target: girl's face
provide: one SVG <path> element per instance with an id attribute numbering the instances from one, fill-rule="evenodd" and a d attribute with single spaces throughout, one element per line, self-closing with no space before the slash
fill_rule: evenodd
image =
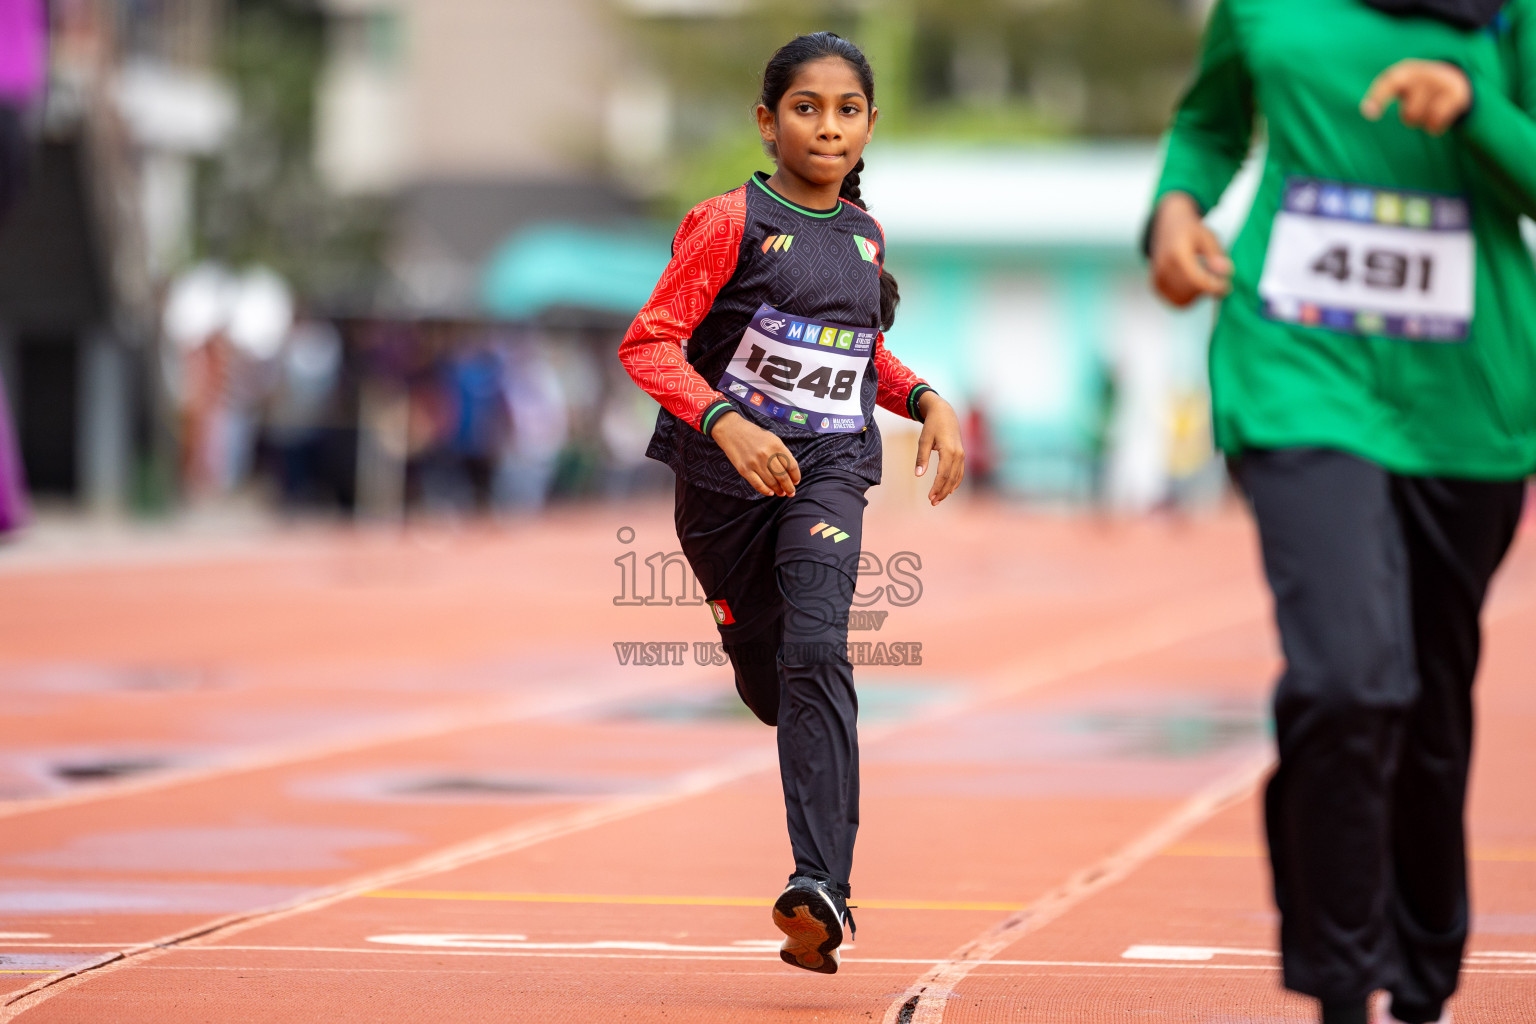
<path id="1" fill-rule="evenodd" d="M 763 140 L 774 147 L 780 168 L 814 185 L 827 186 L 839 183 L 861 158 L 863 149 L 870 140 L 878 113 L 870 104 L 855 70 L 842 58 L 828 57 L 801 66 L 774 112 L 759 104 L 756 115 Z"/>

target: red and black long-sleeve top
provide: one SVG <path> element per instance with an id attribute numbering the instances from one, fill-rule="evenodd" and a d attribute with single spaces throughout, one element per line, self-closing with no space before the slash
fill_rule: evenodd
<path id="1" fill-rule="evenodd" d="M 930 387 L 889 352 L 879 334 L 861 384 L 861 406 L 868 428 L 859 433 L 821 434 L 773 419 L 715 388 L 755 313 L 764 304 L 794 316 L 878 329 L 880 304 L 878 274 L 885 257 L 884 231 L 867 212 L 844 200 L 831 210 L 811 210 L 790 202 L 771 190 L 761 172 L 737 189 L 699 204 L 684 219 L 674 239 L 672 260 L 619 347 L 620 360 L 633 379 L 662 405 L 647 456 L 668 464 L 680 478 L 701 487 L 746 498 L 758 497 L 707 434 L 724 411 L 733 410 L 781 436 L 805 474 L 817 468 L 844 468 L 877 485 L 882 461 L 880 437 L 872 416 L 874 404 L 916 420 L 918 399 Z"/>

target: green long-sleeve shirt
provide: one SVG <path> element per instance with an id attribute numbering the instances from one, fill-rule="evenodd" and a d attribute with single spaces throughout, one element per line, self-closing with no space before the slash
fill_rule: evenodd
<path id="1" fill-rule="evenodd" d="M 1204 209 L 1213 207 L 1249 150 L 1257 118 L 1266 125 L 1268 150 L 1256 201 L 1233 246 L 1234 288 L 1219 308 L 1210 353 L 1214 423 L 1222 450 L 1320 445 L 1355 453 L 1398 473 L 1515 480 L 1536 469 L 1536 272 L 1519 233 L 1519 215 L 1536 212 L 1536 0 L 1512 0 L 1495 26 L 1470 33 L 1427 18 L 1394 18 L 1355 0 L 1219 0 L 1211 16 L 1197 75 L 1174 118 L 1157 195 L 1185 191 Z M 1358 105 L 1376 74 L 1403 58 L 1446 59 L 1466 69 L 1474 88 L 1474 108 L 1457 127 L 1440 139 L 1401 125 L 1394 107 L 1377 123 L 1364 120 Z"/>

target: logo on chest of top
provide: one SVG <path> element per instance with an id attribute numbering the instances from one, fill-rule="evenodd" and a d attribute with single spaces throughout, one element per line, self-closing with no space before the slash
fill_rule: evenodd
<path id="1" fill-rule="evenodd" d="M 762 244 L 761 251 L 765 253 L 771 251 L 786 251 L 790 249 L 794 236 L 786 234 L 768 235 Z"/>
<path id="2" fill-rule="evenodd" d="M 798 320 L 788 320 L 784 336 L 787 340 L 798 341 L 862 353 L 867 352 L 872 345 L 875 336 L 873 332 L 855 332 L 833 326 L 822 326 Z M 771 333 L 777 334 L 786 321 L 764 318 L 759 320 L 759 324 Z"/>
<path id="3" fill-rule="evenodd" d="M 872 240 L 858 235 L 854 235 L 856 248 L 863 261 L 879 264 L 879 245 Z"/>

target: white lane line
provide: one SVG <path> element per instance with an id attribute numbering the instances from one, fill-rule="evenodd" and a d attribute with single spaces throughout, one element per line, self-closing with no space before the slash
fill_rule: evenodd
<path id="1" fill-rule="evenodd" d="M 413 879 L 453 869 L 701 795 L 756 772 L 777 766 L 776 747 L 749 752 L 747 757 L 692 774 L 674 791 L 646 796 L 623 797 L 473 839 L 428 856 L 268 908 L 232 915 L 115 952 L 43 979 L 11 995 L 0 1007 L 0 1024 L 7 1024 L 30 1008 L 85 981 L 164 954 L 199 939 L 205 942 L 360 896 L 372 890 L 396 888 Z M 1105 629 L 1092 629 L 979 676 L 983 684 L 962 699 L 928 709 L 923 715 L 861 732 L 861 743 L 867 748 L 902 730 L 951 719 L 1023 692 L 1255 620 L 1264 612 L 1259 595 L 1248 580 L 1240 580 L 1197 598 L 1157 604 L 1134 620 Z"/>
<path id="2" fill-rule="evenodd" d="M 254 952 L 316 954 L 342 954 L 556 959 L 661 960 L 683 963 L 702 961 L 737 963 L 778 963 L 778 957 L 745 948 L 739 954 L 698 954 L 678 955 L 668 952 L 499 949 L 475 949 L 346 947 L 230 944 L 226 945 L 181 947 L 183 953 Z M 1256 963 L 1148 962 L 1069 960 L 991 959 L 974 965 L 979 969 L 1018 967 L 1112 969 L 1122 971 L 1156 970 L 1278 972 L 1278 965 Z M 843 958 L 844 967 L 859 964 L 936 966 L 943 961 L 933 958 L 865 957 L 851 954 Z M 344 970 L 348 968 L 285 967 L 273 965 L 203 966 L 154 963 L 142 965 L 153 969 Z M 1532 958 L 1529 970 L 1483 969 L 1479 958 L 1496 954 L 1471 954 L 1461 973 L 1536 975 L 1536 954 L 1521 954 Z M 778 946 L 780 940 L 761 940 L 764 945 Z"/>
<path id="3" fill-rule="evenodd" d="M 1272 758 L 1266 753 L 1200 791 L 1169 815 L 1116 852 L 1069 878 L 1023 911 L 1017 912 L 957 950 L 923 975 L 889 1005 L 883 1024 L 940 1024 L 948 998 L 967 975 L 1030 932 L 1038 930 L 1092 896 L 1122 880 L 1169 845 L 1228 806 L 1250 795 L 1271 767 Z"/>
<path id="4" fill-rule="evenodd" d="M 564 682 L 550 692 L 493 701 L 470 701 L 443 708 L 401 713 L 396 722 L 374 728 L 327 736 L 294 744 L 263 748 L 213 764 L 163 771 L 120 782 L 104 783 L 53 796 L 0 802 L 0 819 L 9 818 L 143 794 L 232 776 L 320 760 L 389 745 L 431 739 L 460 732 L 577 711 L 607 703 L 673 692 L 700 683 L 704 678 L 703 669 L 664 683 L 654 677 L 622 685 Z"/>
<path id="5" fill-rule="evenodd" d="M 733 947 L 696 947 L 700 952 L 684 952 L 692 947 L 678 947 L 662 950 L 641 949 L 642 943 L 612 943 L 637 948 L 627 949 L 420 948 L 412 949 L 368 947 L 345 947 L 231 944 L 212 946 L 183 946 L 179 951 L 189 953 L 258 952 L 313 954 L 342 954 L 428 956 L 564 959 L 664 960 L 684 963 L 699 960 L 743 963 L 778 962 L 777 949 L 781 940 L 760 940 L 773 950 L 742 948 L 731 954 L 723 951 Z M 1278 971 L 1277 967 L 1261 964 L 1131 963 L 1120 961 L 1018 960 L 996 959 L 980 963 L 977 967 L 1066 967 L 1138 970 L 1149 969 Z M 849 954 L 843 958 L 843 964 L 934 965 L 942 962 L 935 958 L 866 957 Z M 154 967 L 170 967 L 175 965 L 145 964 Z"/>
<path id="6" fill-rule="evenodd" d="M 498 934 L 391 934 L 369 937 L 367 941 L 373 943 L 449 949 L 538 950 L 546 951 L 623 950 L 677 953 L 777 953 L 783 940 L 759 939 L 736 940 L 726 945 L 677 944 L 651 940 L 596 940 L 585 942 L 531 942 L 526 935 Z"/>
<path id="7" fill-rule="evenodd" d="M 721 952 L 739 955 L 701 958 L 729 961 L 756 960 L 763 951 L 777 951 L 779 939 L 737 940 L 727 946 L 674 946 L 670 944 L 620 941 L 584 943 L 525 943 L 507 935 L 428 935 L 394 935 L 370 937 L 368 941 L 396 946 L 419 943 L 424 948 L 406 949 L 387 948 L 225 944 L 183 946 L 182 951 L 203 953 L 228 951 L 369 954 L 395 954 L 475 956 L 537 956 L 560 959 L 562 953 L 550 950 L 567 950 L 574 958 L 633 959 L 617 949 L 660 952 Z M 1208 952 L 1212 954 L 1277 959 L 1277 950 L 1231 948 L 1140 945 L 1129 947 L 1119 962 L 993 959 L 977 964 L 977 968 L 1012 966 L 1055 966 L 1177 969 L 1270 970 L 1268 965 L 1208 963 L 1209 958 L 1186 955 L 1186 951 Z M 1536 971 L 1536 951 L 1468 951 L 1462 972 L 1478 967 L 1527 966 Z M 844 956 L 844 963 L 939 965 L 944 958 L 889 958 L 863 957 L 851 952 Z M 8 949 L 8 953 L 43 948 L 89 949 L 121 947 L 110 943 L 25 943 Z M 1154 950 L 1178 951 L 1159 963 L 1149 953 Z M 702 959 L 695 956 L 644 956 L 639 959 Z M 586 951 L 600 948 L 607 950 L 589 957 Z M 1524 974 L 1528 971 L 1490 972 Z"/>
<path id="8" fill-rule="evenodd" d="M 1131 946 L 1120 954 L 1123 960 L 1209 961 L 1219 955 L 1236 956 L 1279 957 L 1278 950 L 1178 945 L 1163 945 L 1140 944 Z"/>

